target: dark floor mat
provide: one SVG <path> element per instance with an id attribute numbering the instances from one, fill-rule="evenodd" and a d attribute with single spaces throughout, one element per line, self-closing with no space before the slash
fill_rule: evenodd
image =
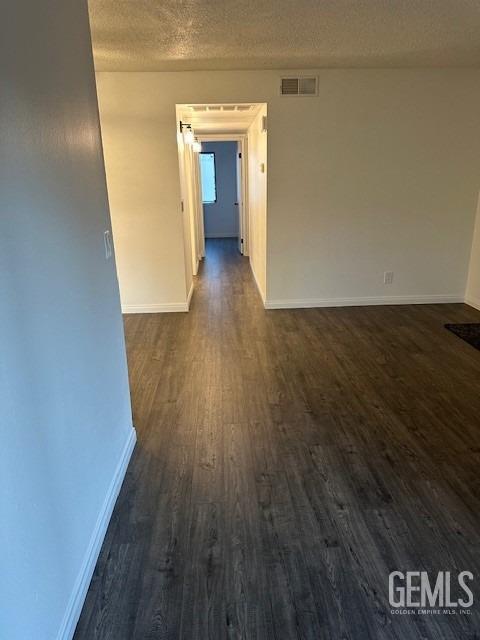
<path id="1" fill-rule="evenodd" d="M 467 323 L 463 324 L 446 324 L 445 328 L 452 332 L 465 341 L 474 347 L 480 350 L 480 323 Z"/>

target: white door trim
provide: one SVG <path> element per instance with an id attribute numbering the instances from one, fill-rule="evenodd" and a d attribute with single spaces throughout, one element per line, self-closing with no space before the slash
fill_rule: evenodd
<path id="1" fill-rule="evenodd" d="M 231 142 L 238 142 L 240 151 L 242 155 L 241 159 L 242 177 L 242 205 L 239 209 L 239 229 L 240 237 L 243 238 L 243 256 L 249 256 L 249 227 L 248 196 L 248 133 L 212 133 L 210 134 L 197 134 L 196 137 L 201 142 L 218 142 L 222 141 Z M 200 210 L 203 211 L 203 204 L 201 200 L 201 191 L 199 188 Z"/>
<path id="2" fill-rule="evenodd" d="M 193 186 L 194 210 L 195 241 L 197 252 L 197 262 L 205 257 L 205 238 L 203 212 L 203 206 L 201 190 L 200 173 L 198 154 L 193 154 L 192 163 L 192 167 L 193 173 L 192 178 L 194 183 Z"/>

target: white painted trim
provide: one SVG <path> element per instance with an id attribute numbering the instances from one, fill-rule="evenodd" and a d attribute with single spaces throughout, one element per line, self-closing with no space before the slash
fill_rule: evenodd
<path id="1" fill-rule="evenodd" d="M 194 276 L 198 275 L 198 272 L 200 260 L 199 259 L 195 259 L 197 260 L 192 264 L 192 272 L 193 270 L 192 276 Z"/>
<path id="2" fill-rule="evenodd" d="M 177 312 L 188 312 L 188 302 L 182 302 L 180 303 L 157 303 L 151 304 L 129 305 L 122 305 L 122 313 L 125 314 L 158 313 Z"/>
<path id="3" fill-rule="evenodd" d="M 64 617 L 57 635 L 57 640 L 72 640 L 75 631 L 98 558 L 106 533 L 116 501 L 122 485 L 136 441 L 136 432 L 133 427 L 130 432 L 118 463 L 103 504 L 98 516 L 82 565 L 70 597 Z"/>
<path id="4" fill-rule="evenodd" d="M 194 284 L 193 279 L 191 285 L 188 295 L 187 300 L 187 310 L 191 309 L 190 308 L 190 305 L 194 289 Z M 197 273 L 198 271 L 198 262 L 197 264 Z"/>
<path id="5" fill-rule="evenodd" d="M 122 305 L 122 314 L 135 314 L 158 313 L 181 312 L 188 312 L 194 288 L 194 282 L 192 281 L 190 289 L 186 301 L 179 303 L 158 303 L 134 305 Z M 198 268 L 198 262 L 197 267 Z"/>
<path id="6" fill-rule="evenodd" d="M 223 238 L 236 238 L 238 237 L 238 233 L 229 234 L 227 233 L 218 233 L 214 234 L 206 234 L 205 237 L 207 239 L 212 238 L 210 239 Z"/>
<path id="7" fill-rule="evenodd" d="M 239 133 L 203 133 L 197 135 L 197 139 L 201 142 L 233 141 L 241 144 L 242 161 L 242 205 L 240 213 L 242 218 L 239 222 L 239 233 L 234 236 L 240 238 L 243 234 L 243 255 L 248 256 L 250 252 L 249 201 L 248 170 L 248 132 Z"/>
<path id="8" fill-rule="evenodd" d="M 472 296 L 466 296 L 464 302 L 470 306 L 478 310 L 480 310 L 480 299 L 477 298 Z"/>
<path id="9" fill-rule="evenodd" d="M 254 281 L 256 285 L 259 294 L 261 298 L 263 304 L 266 309 L 266 304 L 265 295 L 262 290 L 261 288 L 251 261 L 250 259 L 249 261 L 251 271 L 253 275 Z"/>
<path id="10" fill-rule="evenodd" d="M 202 142 L 234 141 L 239 141 L 247 136 L 246 130 L 245 132 L 219 133 L 199 133 L 195 136 L 199 139 L 198 140 Z"/>
<path id="11" fill-rule="evenodd" d="M 245 257 L 250 255 L 250 200 L 251 202 L 249 187 L 249 167 L 248 133 L 240 140 L 236 142 L 240 150 L 241 156 L 240 170 L 241 174 L 241 204 L 239 226 L 239 249 Z M 243 244 L 240 243 L 243 237 Z"/>
<path id="12" fill-rule="evenodd" d="M 265 300 L 265 309 L 300 308 L 332 307 L 355 306 L 392 305 L 427 304 L 450 303 L 460 303 L 464 302 L 464 297 L 460 295 L 401 295 L 397 296 L 374 296 L 368 297 L 334 298 L 298 299 L 272 300 Z"/>

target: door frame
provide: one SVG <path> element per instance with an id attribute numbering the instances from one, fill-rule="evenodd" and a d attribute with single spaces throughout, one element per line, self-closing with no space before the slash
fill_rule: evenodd
<path id="1" fill-rule="evenodd" d="M 183 221 L 185 264 L 188 272 L 187 264 L 190 263 L 190 270 L 192 275 L 197 275 L 200 260 L 204 255 L 203 213 L 198 204 L 201 200 L 199 176 L 199 164 L 197 156 L 190 145 L 185 144 L 182 133 L 177 135 L 181 204 Z M 187 288 L 190 286 L 187 281 Z"/>
<path id="2" fill-rule="evenodd" d="M 239 238 L 243 240 L 243 248 L 242 255 L 249 256 L 249 222 L 248 199 L 248 134 L 246 133 L 213 133 L 195 134 L 199 142 L 237 142 L 239 150 L 241 154 L 241 186 L 242 190 L 241 199 L 241 203 L 239 200 Z M 201 189 L 197 191 L 199 198 L 199 211 L 203 214 L 203 205 L 201 193 Z M 196 225 L 198 230 L 200 225 Z"/>

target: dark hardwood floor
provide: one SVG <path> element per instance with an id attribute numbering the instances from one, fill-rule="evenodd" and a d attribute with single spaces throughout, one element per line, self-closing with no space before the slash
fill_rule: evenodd
<path id="1" fill-rule="evenodd" d="M 410 306 L 264 311 L 246 259 L 238 255 L 232 240 L 209 240 L 207 256 L 197 280 L 190 314 L 127 315 L 125 322 L 134 416 L 138 442 L 108 531 L 74 640 L 183 640 L 397 639 L 466 640 L 480 637 L 480 479 L 480 353 L 442 327 L 444 323 L 479 322 L 480 313 L 464 305 Z M 391 615 L 388 600 L 388 575 L 391 570 L 458 571 L 473 571 L 475 600 L 471 615 Z"/>

